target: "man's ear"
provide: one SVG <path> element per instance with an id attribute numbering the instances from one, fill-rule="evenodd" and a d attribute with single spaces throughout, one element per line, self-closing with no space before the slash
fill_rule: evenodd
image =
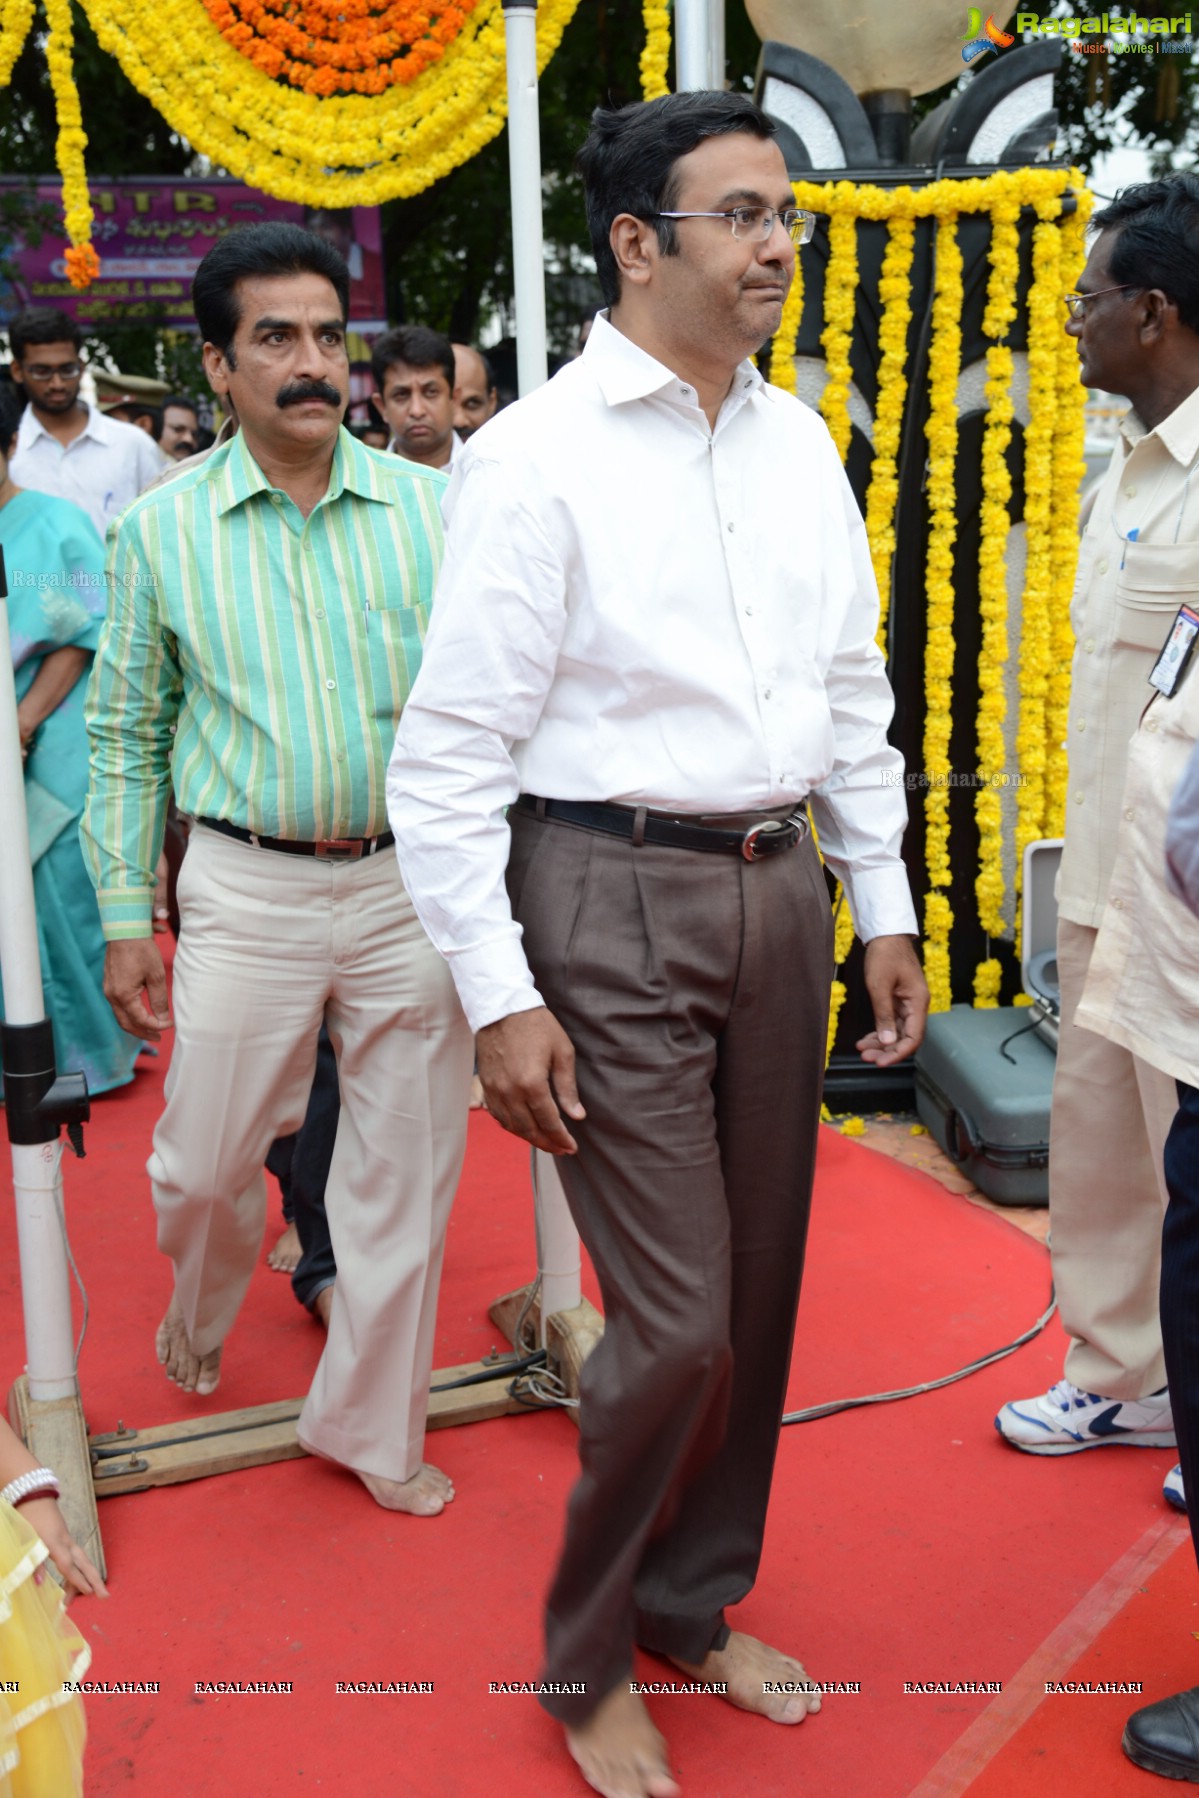
<path id="1" fill-rule="evenodd" d="M 609 242 L 619 270 L 622 283 L 626 280 L 634 285 L 646 286 L 652 277 L 653 267 L 658 255 L 657 233 L 653 224 L 626 213 L 617 216 L 610 229 Z"/>
<path id="2" fill-rule="evenodd" d="M 1161 289 L 1146 290 L 1144 298 L 1146 315 L 1140 334 L 1143 343 L 1161 342 L 1172 326 L 1176 327 L 1178 322 L 1177 305 Z"/>
<path id="3" fill-rule="evenodd" d="M 208 341 L 204 343 L 203 350 L 203 366 L 210 386 L 215 393 L 223 395 L 229 392 L 228 362 L 224 352 Z"/>

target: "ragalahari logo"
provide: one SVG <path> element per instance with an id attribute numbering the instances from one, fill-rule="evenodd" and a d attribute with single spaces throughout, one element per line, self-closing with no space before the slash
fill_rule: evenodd
<path id="1" fill-rule="evenodd" d="M 963 61 L 968 64 L 987 52 L 1011 46 L 1015 40 L 1013 36 L 1005 32 L 996 25 L 993 14 L 988 16 L 985 25 L 981 25 L 981 10 L 972 6 L 968 12 L 968 28 L 962 50 Z"/>

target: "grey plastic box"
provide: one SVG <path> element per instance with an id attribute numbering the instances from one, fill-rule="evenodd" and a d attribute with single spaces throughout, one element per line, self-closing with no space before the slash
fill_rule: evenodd
<path id="1" fill-rule="evenodd" d="M 925 1040 L 915 1058 L 916 1100 L 919 1117 L 941 1147 L 983 1193 L 999 1204 L 1016 1206 L 1048 1203 L 1049 1113 L 1056 1057 L 1034 1028 L 1036 1013 L 1029 1007 L 982 1009 L 958 1005 L 929 1018 Z"/>

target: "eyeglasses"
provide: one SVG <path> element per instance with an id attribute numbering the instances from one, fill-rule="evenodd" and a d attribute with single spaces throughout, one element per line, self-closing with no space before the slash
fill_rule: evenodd
<path id="1" fill-rule="evenodd" d="M 24 376 L 38 382 L 47 382 L 57 377 L 69 380 L 79 377 L 82 373 L 82 364 L 78 361 L 54 366 L 37 364 L 26 365 L 23 370 Z"/>
<path id="2" fill-rule="evenodd" d="M 1086 315 L 1087 308 L 1092 301 L 1108 293 L 1122 291 L 1142 291 L 1134 284 L 1122 284 L 1086 293 L 1071 292 L 1063 297 L 1069 316 L 1073 320 L 1082 320 Z"/>
<path id="3" fill-rule="evenodd" d="M 776 221 L 780 222 L 794 243 L 800 245 L 808 243 L 814 235 L 815 217 L 813 213 L 795 208 L 786 208 L 779 211 L 766 207 L 742 205 L 723 211 L 654 212 L 650 217 L 676 220 L 692 218 L 717 218 L 729 220 L 733 237 L 739 241 L 764 242 L 772 235 Z"/>

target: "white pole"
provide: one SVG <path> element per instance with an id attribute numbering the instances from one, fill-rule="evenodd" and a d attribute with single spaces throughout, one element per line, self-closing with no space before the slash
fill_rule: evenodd
<path id="1" fill-rule="evenodd" d="M 718 80 L 713 78 L 712 61 L 714 31 L 711 0 L 676 0 L 675 11 L 676 71 L 676 88 L 678 92 L 705 90 L 716 86 L 723 87 L 723 55 Z"/>
<path id="2" fill-rule="evenodd" d="M 79 1395 L 74 1366 L 69 1277 L 62 1224 L 61 1140 L 31 1145 L 11 1144 L 30 1398 L 34 1400 L 55 1400 Z M 6 1021 L 13 1025 L 38 1023 L 45 1017 L 7 603 L 0 597 L 0 845 L 0 968 Z"/>
<path id="3" fill-rule="evenodd" d="M 709 0 L 710 19 L 709 24 L 710 39 L 709 50 L 709 84 L 712 89 L 723 90 L 725 86 L 726 42 L 726 13 L 725 0 Z"/>
<path id="4" fill-rule="evenodd" d="M 547 380 L 547 366 L 541 166 L 536 46 L 536 0 L 503 0 L 507 59 L 508 129 L 517 341 L 518 388 L 522 397 Z"/>

